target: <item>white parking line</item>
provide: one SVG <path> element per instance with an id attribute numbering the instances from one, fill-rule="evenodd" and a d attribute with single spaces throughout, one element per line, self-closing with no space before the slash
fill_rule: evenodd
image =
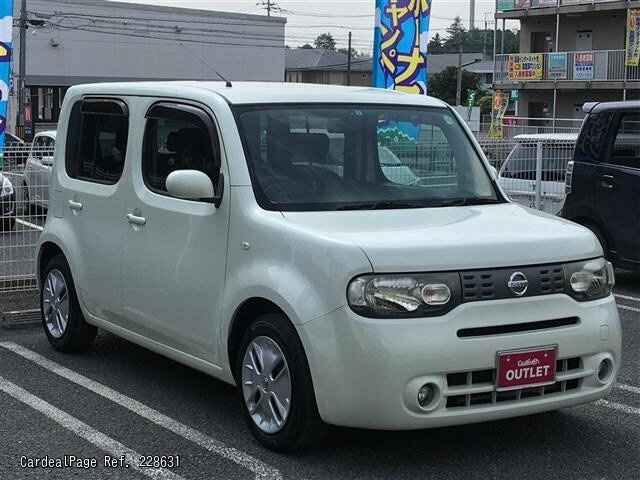
<path id="1" fill-rule="evenodd" d="M 631 296 L 619 294 L 614 294 L 615 297 L 618 298 L 626 300 L 628 300 L 640 302 L 640 298 L 638 297 Z"/>
<path id="2" fill-rule="evenodd" d="M 162 469 L 152 469 L 140 468 L 139 463 L 140 454 L 134 451 L 83 422 L 61 410 L 0 376 L 0 390 L 39 412 L 68 430 L 116 458 L 125 455 L 127 464 L 132 468 L 153 479 L 165 480 L 184 480 L 182 477 L 168 470 Z"/>
<path id="3" fill-rule="evenodd" d="M 617 384 L 616 387 L 617 389 L 633 393 L 640 395 L 640 388 L 625 384 Z"/>
<path id="4" fill-rule="evenodd" d="M 632 307 L 624 305 L 617 305 L 618 308 L 624 310 L 636 312 L 640 312 L 640 308 Z"/>
<path id="5" fill-rule="evenodd" d="M 622 404 L 616 402 L 612 402 L 607 400 L 598 400 L 596 403 L 597 405 L 616 410 L 624 412 L 624 413 L 640 417 L 640 408 L 632 407 L 628 405 Z"/>
<path id="6" fill-rule="evenodd" d="M 16 219 L 16 223 L 18 223 L 31 228 L 41 231 L 43 230 L 43 227 L 39 225 L 28 222 L 21 219 Z"/>
<path id="7" fill-rule="evenodd" d="M 254 473 L 256 479 L 270 479 L 277 480 L 282 479 L 282 475 L 278 470 L 243 452 L 228 446 L 174 419 L 167 416 L 148 406 L 111 388 L 90 379 L 48 359 L 39 354 L 12 342 L 1 342 L 0 347 L 7 349 L 66 379 L 83 387 L 115 403 L 160 426 L 222 457 L 232 461 Z"/>

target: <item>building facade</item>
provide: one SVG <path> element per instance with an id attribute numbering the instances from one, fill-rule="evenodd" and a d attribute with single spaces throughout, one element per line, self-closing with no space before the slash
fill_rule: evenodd
<path id="1" fill-rule="evenodd" d="M 219 79 L 217 72 L 229 80 L 281 81 L 284 73 L 284 39 L 286 22 L 284 18 L 112 2 L 100 0 L 27 0 L 27 49 L 25 101 L 32 120 L 32 132 L 55 127 L 65 92 L 71 86 L 84 83 L 147 80 L 206 80 Z M 18 86 L 19 28 L 14 26 L 13 86 Z M 9 131 L 14 131 L 17 114 L 17 88 L 14 88 L 8 119 Z M 14 15 L 17 20 L 20 16 L 20 1 L 16 1 Z"/>
<path id="2" fill-rule="evenodd" d="M 531 118 L 530 124 L 548 124 L 550 119 L 582 119 L 584 115 L 582 108 L 583 103 L 590 101 L 615 101 L 640 98 L 640 68 L 625 66 L 627 23 L 627 10 L 640 8 L 640 1 L 612 0 L 526 0 L 502 1 L 497 2 L 496 24 L 500 20 L 516 20 L 520 22 L 520 55 L 496 54 L 494 88 L 503 91 L 517 91 L 516 116 Z"/>

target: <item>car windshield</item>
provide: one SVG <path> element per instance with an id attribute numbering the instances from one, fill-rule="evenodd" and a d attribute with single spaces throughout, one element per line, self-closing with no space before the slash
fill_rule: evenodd
<path id="1" fill-rule="evenodd" d="M 536 163 L 538 143 L 537 141 L 518 143 L 508 157 L 501 172 L 501 176 L 530 180 L 536 179 Z M 572 158 L 575 144 L 569 142 L 565 143 L 548 143 L 542 144 L 542 177 L 543 181 L 553 181 L 564 182 L 568 163 Z"/>
<path id="2" fill-rule="evenodd" d="M 289 105 L 253 105 L 234 108 L 238 124 L 241 131 L 254 190 L 259 203 L 264 209 L 286 211 L 308 211 L 405 208 L 498 203 L 503 201 L 497 192 L 474 146 L 454 115 L 447 109 L 403 106 L 329 105 L 325 106 Z"/>

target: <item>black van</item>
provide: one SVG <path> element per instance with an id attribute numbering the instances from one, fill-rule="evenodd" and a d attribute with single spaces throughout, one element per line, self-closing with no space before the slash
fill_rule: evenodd
<path id="1" fill-rule="evenodd" d="M 618 267 L 640 270 L 640 101 L 624 101 L 626 102 L 586 103 L 583 108 L 587 115 L 577 142 L 572 162 L 569 163 L 566 179 L 567 196 L 561 216 L 592 229 L 600 241 L 607 257 Z"/>

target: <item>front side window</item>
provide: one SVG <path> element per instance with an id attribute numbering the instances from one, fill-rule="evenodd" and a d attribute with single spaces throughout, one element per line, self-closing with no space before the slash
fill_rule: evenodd
<path id="1" fill-rule="evenodd" d="M 611 164 L 626 167 L 640 169 L 640 114 L 636 113 L 631 114 L 625 114 L 622 118 L 616 136 L 610 161 Z"/>
<path id="2" fill-rule="evenodd" d="M 264 209 L 302 211 L 403 208 L 414 208 L 500 202 L 502 201 L 469 138 L 453 114 L 447 109 L 404 106 L 330 105 L 320 107 L 316 105 L 254 105 L 235 108 L 235 114 L 242 136 L 254 189 L 259 203 Z"/>
<path id="3" fill-rule="evenodd" d="M 116 184 L 122 175 L 126 154 L 128 138 L 128 111 L 125 104 L 119 100 L 91 99 L 79 103 L 73 108 L 69 124 L 67 143 L 67 172 L 70 177 L 85 181 L 110 185 Z"/>
<path id="4" fill-rule="evenodd" d="M 212 139 L 212 132 L 213 128 L 205 113 L 193 107 L 184 105 L 176 106 L 160 104 L 150 110 L 145 131 L 142 165 L 144 182 L 150 190 L 160 194 L 167 194 L 166 179 L 171 172 L 184 169 L 197 170 L 202 171 L 210 177 L 213 185 L 217 185 L 217 178 L 219 170 L 219 151 Z"/>

